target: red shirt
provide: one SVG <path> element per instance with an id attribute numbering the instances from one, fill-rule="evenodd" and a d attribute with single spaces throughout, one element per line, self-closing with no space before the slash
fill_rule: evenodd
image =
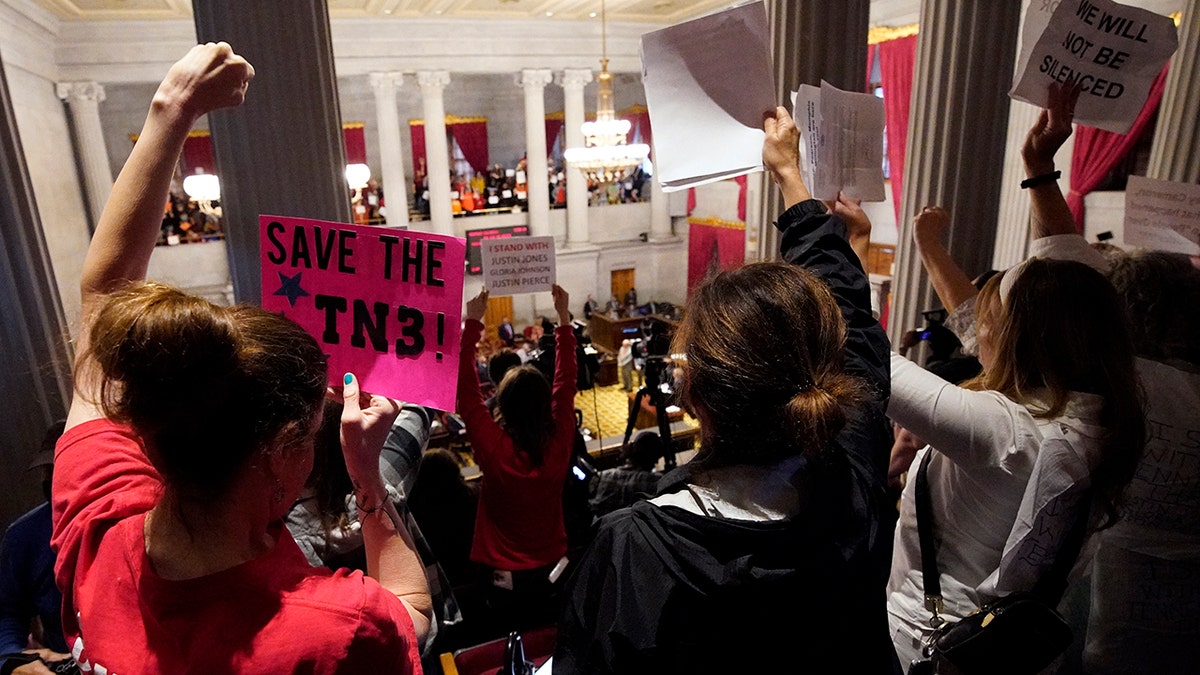
<path id="1" fill-rule="evenodd" d="M 137 437 L 127 428 L 102 418 L 73 427 L 59 440 L 55 461 L 52 546 L 57 553 L 56 578 L 64 596 L 63 629 L 74 657 L 93 672 L 126 675 L 142 673 L 310 673 L 421 672 L 414 626 L 400 599 L 359 572 L 311 568 L 286 529 L 279 525 L 276 545 L 267 555 L 217 573 L 181 582 L 159 578 L 145 552 L 144 525 L 146 512 L 156 503 L 163 485 L 146 458 Z"/>
<path id="2" fill-rule="evenodd" d="M 563 488 L 574 442 L 575 425 L 574 400 L 576 389 L 576 341 L 571 325 L 557 327 L 555 371 L 552 393 L 552 411 L 556 430 L 544 454 L 543 465 L 534 467 L 525 453 L 516 451 L 512 438 L 494 421 L 485 404 L 475 374 L 475 347 L 485 327 L 479 321 L 468 320 L 462 333 L 458 390 L 458 410 L 465 422 L 468 439 L 483 476 L 471 554 L 471 560 L 499 569 L 514 571 L 532 569 L 557 562 L 566 553 L 567 541 L 563 520 L 562 501 Z"/>

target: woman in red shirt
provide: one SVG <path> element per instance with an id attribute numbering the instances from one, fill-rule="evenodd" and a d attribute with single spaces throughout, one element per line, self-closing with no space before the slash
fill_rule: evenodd
<path id="1" fill-rule="evenodd" d="M 345 374 L 342 444 L 355 483 L 370 574 L 311 568 L 281 521 L 309 475 L 327 380 L 324 356 L 317 342 L 289 319 L 253 306 L 220 307 L 168 287 L 143 282 L 173 171 L 192 123 L 210 110 L 240 105 L 254 70 L 225 43 L 196 46 L 172 68 L 156 92 L 140 138 L 115 184 L 96 229 L 82 271 L 82 315 L 73 395 L 65 432 L 56 449 L 52 545 L 57 554 L 56 580 L 64 595 L 63 628 L 71 653 L 85 673 L 420 672 L 418 648 L 429 627 L 430 597 L 423 570 L 407 532 L 388 517 L 378 464 L 380 449 L 399 407 L 392 400 L 360 393 L 355 377 Z M 186 404 L 202 399 L 203 412 Z"/>
<path id="2" fill-rule="evenodd" d="M 567 292 L 555 284 L 552 292 L 560 323 L 554 331 L 556 342 L 553 387 L 539 370 L 529 365 L 510 369 L 498 385 L 495 417 L 487 410 L 473 366 L 476 347 L 483 330 L 488 294 L 486 289 L 467 303 L 466 320 L 461 342 L 458 405 L 476 461 L 484 474 L 470 559 L 483 565 L 488 572 L 486 597 L 497 621 L 507 629 L 528 627 L 555 618 L 554 584 L 549 575 L 568 550 L 563 520 L 562 495 L 575 435 L 574 400 L 576 389 L 576 341 L 570 320 Z"/>

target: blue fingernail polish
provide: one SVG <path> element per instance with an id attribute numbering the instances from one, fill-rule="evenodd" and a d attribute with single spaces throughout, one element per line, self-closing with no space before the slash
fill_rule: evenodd
<path id="1" fill-rule="evenodd" d="M 353 380 L 353 376 L 349 373 L 346 373 L 344 377 L 344 384 L 347 385 L 351 384 Z"/>

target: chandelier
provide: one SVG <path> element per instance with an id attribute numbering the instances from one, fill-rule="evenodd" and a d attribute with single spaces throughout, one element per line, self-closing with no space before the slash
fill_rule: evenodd
<path id="1" fill-rule="evenodd" d="M 590 182 L 605 184 L 621 180 L 646 159 L 651 148 L 645 144 L 626 144 L 626 136 L 632 126 L 628 120 L 616 119 L 614 110 L 612 76 L 607 70 L 608 61 L 606 47 L 606 20 L 604 4 L 602 0 L 602 46 L 601 71 L 598 77 L 597 109 L 596 120 L 581 125 L 581 130 L 585 138 L 585 147 L 567 148 L 563 154 L 567 164 L 582 171 Z"/>

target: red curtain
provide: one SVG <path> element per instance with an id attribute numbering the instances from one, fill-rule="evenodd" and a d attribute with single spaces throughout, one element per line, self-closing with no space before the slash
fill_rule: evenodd
<path id="1" fill-rule="evenodd" d="M 688 249 L 688 263 L 687 280 L 688 296 L 706 278 L 719 272 L 739 267 L 744 263 L 745 251 L 745 228 L 739 224 L 712 224 L 690 221 Z"/>
<path id="2" fill-rule="evenodd" d="M 1122 161 L 1135 145 L 1155 115 L 1164 92 L 1167 66 L 1164 66 L 1152 85 L 1142 110 L 1128 133 L 1123 135 L 1090 127 L 1081 126 L 1076 130 L 1074 149 L 1071 165 L 1070 190 L 1066 199 L 1075 219 L 1078 230 L 1082 233 L 1084 225 L 1084 196 L 1093 191 L 1117 164 Z"/>
<path id="3" fill-rule="evenodd" d="M 627 143 L 633 143 L 635 138 L 641 138 L 640 142 L 652 146 L 652 135 L 648 110 L 644 105 L 636 104 L 616 114 L 618 118 L 628 120 L 631 124 L 630 132 L 626 136 Z"/>
<path id="4" fill-rule="evenodd" d="M 460 122 L 447 125 L 448 130 L 458 144 L 465 158 L 477 174 L 486 174 L 488 166 L 488 145 L 487 124 L 485 120 L 478 122 Z"/>
<path id="5" fill-rule="evenodd" d="M 882 42 L 878 46 L 878 52 L 885 109 L 887 152 L 895 211 L 898 224 L 901 217 L 901 201 L 903 190 L 903 175 L 915 59 L 918 35 Z"/>
<path id="6" fill-rule="evenodd" d="M 425 124 L 414 124 L 410 122 L 410 132 L 412 152 L 413 168 L 413 176 L 423 173 L 418 169 L 423 161 L 426 157 L 425 142 Z"/>
<path id="7" fill-rule="evenodd" d="M 210 134 L 206 132 L 202 134 L 189 135 L 185 141 L 183 150 L 182 161 L 183 165 L 182 169 L 184 176 L 198 173 L 197 169 L 201 169 L 203 173 L 216 174 L 214 154 L 212 147 Z"/>
<path id="8" fill-rule="evenodd" d="M 346 160 L 346 164 L 367 163 L 367 156 L 364 135 L 364 128 L 360 125 L 348 126 L 343 128 L 345 146 Z"/>
<path id="9" fill-rule="evenodd" d="M 547 116 L 544 121 L 547 152 L 551 152 L 558 137 L 565 125 L 565 119 L 561 116 L 554 116 L 556 117 Z"/>

